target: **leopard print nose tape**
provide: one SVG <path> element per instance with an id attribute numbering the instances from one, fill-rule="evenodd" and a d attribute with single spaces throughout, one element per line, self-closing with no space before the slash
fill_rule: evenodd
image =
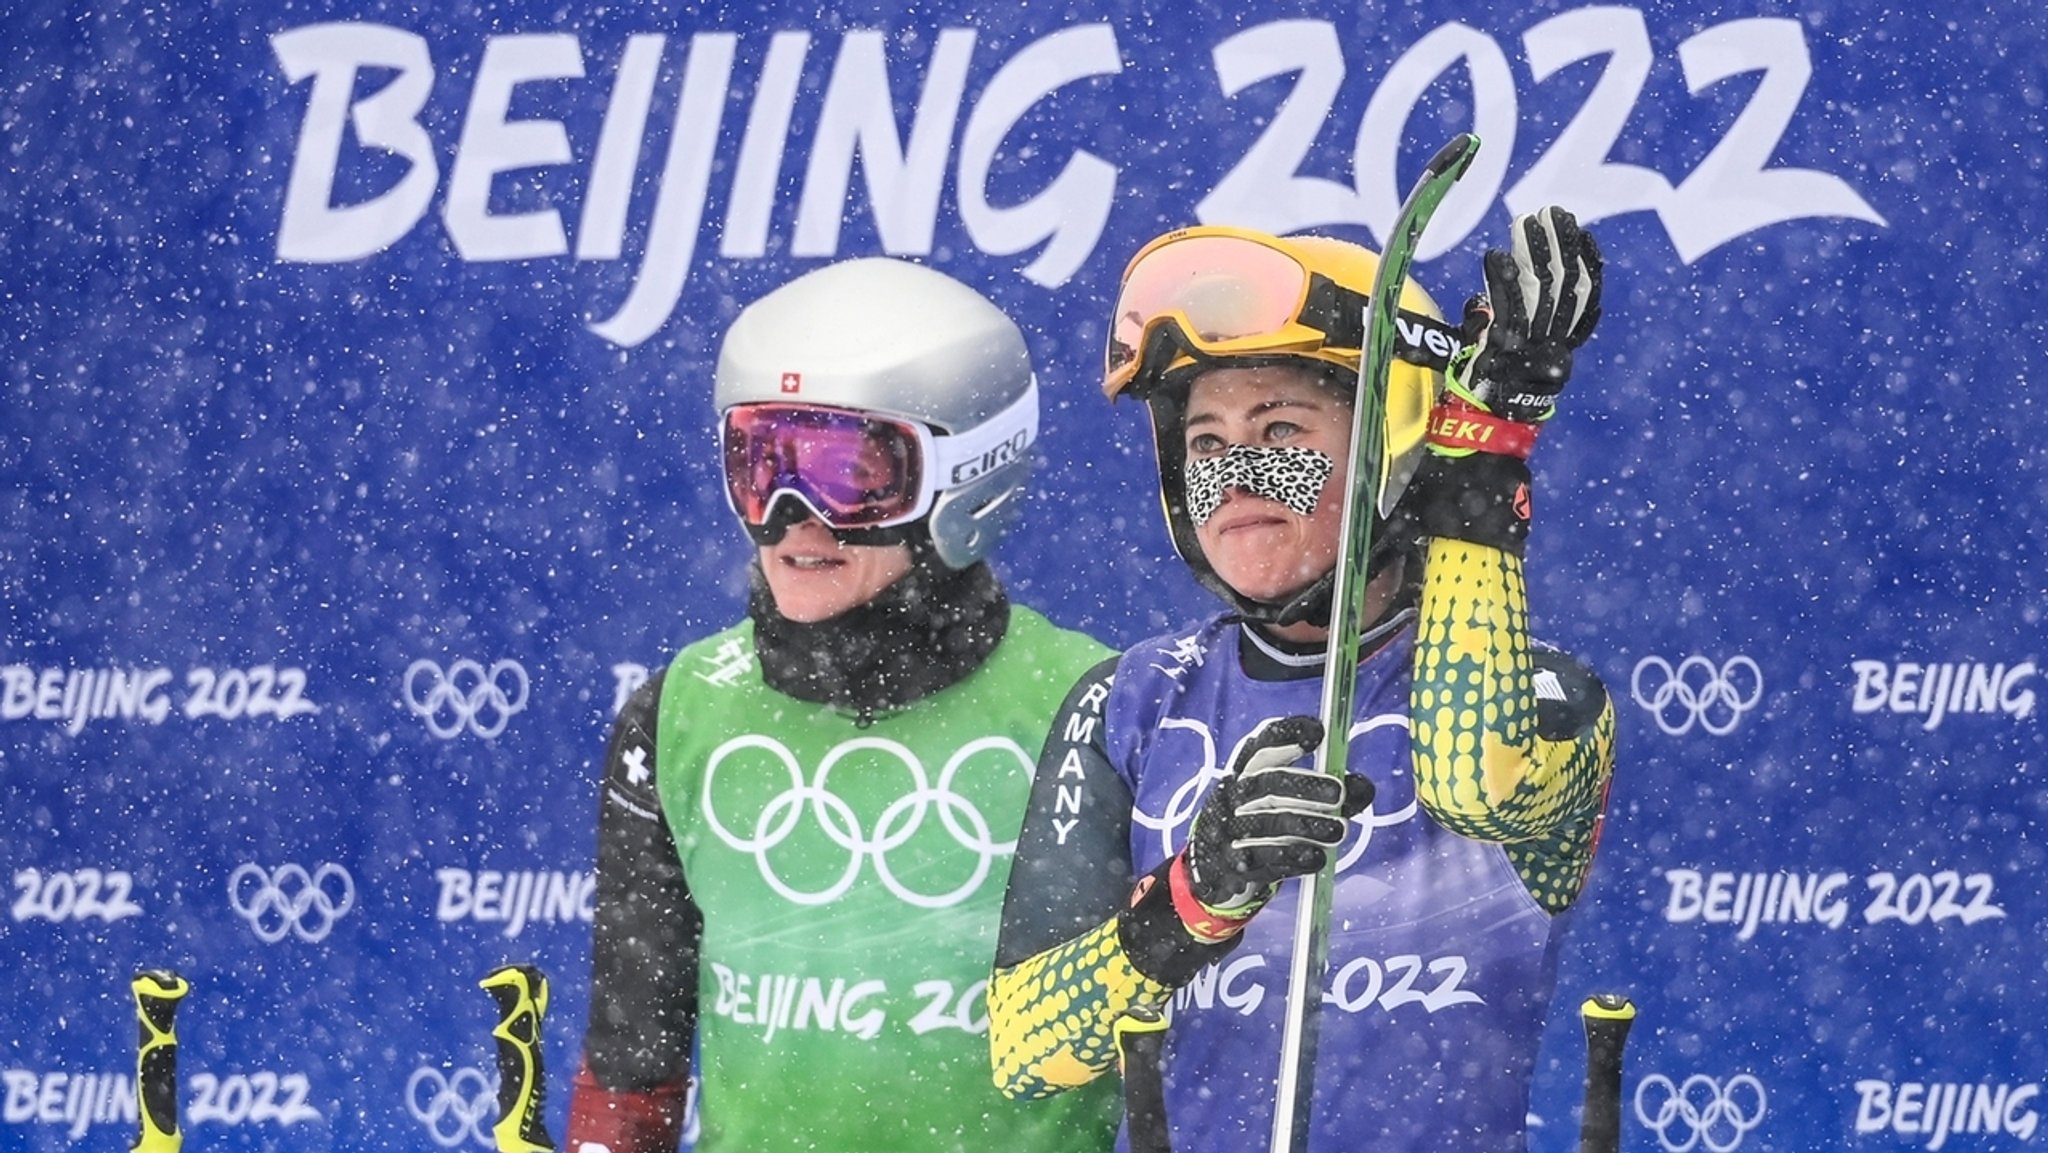
<path id="1" fill-rule="evenodd" d="M 1236 444 L 1221 456 L 1190 461 L 1185 469 L 1188 511 L 1197 526 L 1205 524 L 1221 506 L 1224 492 L 1235 487 L 1285 505 L 1300 516 L 1312 514 L 1324 485 L 1335 469 L 1332 457 L 1312 449 L 1293 447 L 1273 448 Z"/>

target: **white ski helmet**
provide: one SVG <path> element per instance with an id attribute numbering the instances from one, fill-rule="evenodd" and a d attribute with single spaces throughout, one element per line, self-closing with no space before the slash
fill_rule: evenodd
<path id="1" fill-rule="evenodd" d="M 742 310 L 723 338 L 715 371 L 714 403 L 724 429 L 732 428 L 731 411 L 742 406 L 793 406 L 867 415 L 918 427 L 916 524 L 923 524 L 938 560 L 953 569 L 966 568 L 985 557 L 1014 520 L 1031 465 L 1038 428 L 1037 390 L 1027 347 L 1018 326 L 981 294 L 943 273 L 908 261 L 872 256 L 818 268 L 770 292 Z M 758 540 L 777 537 L 776 506 L 792 499 L 821 511 L 799 491 L 774 488 L 761 503 L 767 527 L 742 517 Z M 861 530 L 841 533 L 858 544 Z"/>

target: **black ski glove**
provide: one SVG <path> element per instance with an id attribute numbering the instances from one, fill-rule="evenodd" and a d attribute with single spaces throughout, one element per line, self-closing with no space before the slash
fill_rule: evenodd
<path id="1" fill-rule="evenodd" d="M 1324 734 L 1319 720 L 1302 715 L 1267 720 L 1240 741 L 1231 758 L 1230 775 L 1219 781 L 1196 816 L 1183 852 L 1190 892 L 1210 914 L 1242 923 L 1267 902 L 1283 879 L 1320 871 L 1345 835 L 1347 821 L 1370 804 L 1374 788 L 1367 779 L 1348 772 L 1341 780 L 1302 763 L 1320 744 Z"/>
<path id="2" fill-rule="evenodd" d="M 1407 492 L 1405 519 L 1422 535 L 1465 540 L 1523 555 L 1531 516 L 1530 473 L 1526 463 L 1542 422 L 1554 415 L 1557 397 L 1570 377 L 1576 350 L 1587 340 L 1599 318 L 1603 262 L 1596 242 L 1566 210 L 1552 205 L 1514 220 L 1512 251 L 1490 250 L 1484 259 L 1488 291 L 1468 301 L 1462 326 L 1468 345 L 1447 374 L 1446 393 L 1430 417 L 1428 451 Z"/>
<path id="3" fill-rule="evenodd" d="M 1312 716 L 1291 716 L 1265 720 L 1233 750 L 1228 775 L 1218 782 L 1198 812 L 1182 851 L 1141 880 L 1130 907 L 1121 915 L 1120 934 L 1125 950 L 1141 973 L 1175 987 L 1233 947 L 1246 922 L 1273 897 L 1281 880 L 1320 871 L 1344 837 L 1349 820 L 1370 806 L 1374 791 L 1370 780 L 1348 771 L 1341 780 L 1302 763 L 1323 741 L 1323 726 Z"/>
<path id="4" fill-rule="evenodd" d="M 1552 206 L 1515 218 L 1511 251 L 1489 250 L 1484 259 L 1487 291 L 1468 300 L 1461 326 L 1469 348 L 1461 363 L 1452 366 L 1448 391 L 1480 410 L 1512 422 L 1538 424 L 1553 416 L 1557 396 L 1571 376 L 1575 351 L 1587 341 L 1600 317 L 1603 262 L 1595 239 L 1563 208 Z"/>

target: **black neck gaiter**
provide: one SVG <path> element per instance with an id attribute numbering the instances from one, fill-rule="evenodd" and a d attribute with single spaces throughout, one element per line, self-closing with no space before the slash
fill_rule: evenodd
<path id="1" fill-rule="evenodd" d="M 920 549 L 912 570 L 869 602 L 827 620 L 808 624 L 789 621 L 778 612 L 757 561 L 751 572 L 748 613 L 754 624 L 755 647 L 766 684 L 795 699 L 858 711 L 865 716 L 904 706 L 962 681 L 984 662 L 1006 632 L 1010 603 L 985 561 L 961 570 L 950 569 Z"/>

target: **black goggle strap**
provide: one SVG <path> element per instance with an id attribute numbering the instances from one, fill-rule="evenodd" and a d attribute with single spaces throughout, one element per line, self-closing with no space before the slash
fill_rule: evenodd
<path id="1" fill-rule="evenodd" d="M 1301 322 L 1324 333 L 1326 344 L 1340 348 L 1362 348 L 1369 295 L 1351 290 L 1319 274 L 1312 274 L 1309 288 L 1299 313 Z M 1461 329 L 1426 314 L 1397 309 L 1395 356 L 1402 361 L 1445 373 L 1466 343 Z M 1177 323 L 1150 325 L 1138 351 L 1138 367 L 1132 378 L 1131 395 L 1142 398 L 1163 378 L 1172 362 L 1182 356 L 1201 356 L 1200 351 Z"/>
<path id="2" fill-rule="evenodd" d="M 1326 343 L 1340 348 L 1363 349 L 1364 325 L 1370 295 L 1349 289 L 1319 274 L 1311 274 L 1310 285 L 1300 312 L 1303 323 L 1325 332 Z M 1443 373 L 1466 343 L 1461 329 L 1439 319 L 1404 309 L 1396 309 L 1396 358 Z"/>
<path id="3" fill-rule="evenodd" d="M 1183 355 L 1195 355 L 1196 349 L 1178 323 L 1152 324 L 1143 333 L 1137 355 L 1137 366 L 1128 388 L 1130 396 L 1148 401 L 1153 389 L 1165 379 L 1166 372 L 1174 360 Z"/>

